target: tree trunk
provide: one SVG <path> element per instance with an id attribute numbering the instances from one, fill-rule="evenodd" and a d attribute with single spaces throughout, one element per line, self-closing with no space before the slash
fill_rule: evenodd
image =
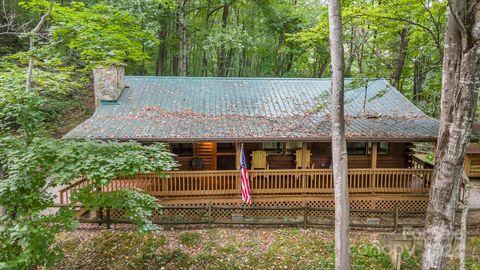
<path id="1" fill-rule="evenodd" d="M 460 238 L 459 256 L 460 260 L 459 265 L 459 270 L 465 270 L 466 264 L 466 249 L 467 227 L 467 220 L 469 208 L 469 204 L 470 192 L 471 188 L 470 181 L 464 172 L 463 176 L 464 188 L 464 196 L 462 212 L 461 217 L 461 225 L 460 234 L 461 240 Z"/>
<path id="2" fill-rule="evenodd" d="M 408 31 L 405 27 L 402 32 L 400 34 L 400 45 L 399 52 L 393 78 L 393 86 L 398 89 L 400 90 L 400 84 L 401 76 L 403 71 L 407 50 L 408 45 L 409 41 L 408 36 Z"/>
<path id="3" fill-rule="evenodd" d="M 223 40 L 220 48 L 219 55 L 219 76 L 222 77 L 226 77 L 227 75 L 227 55 L 225 43 L 225 40 Z M 226 29 L 228 21 L 230 7 L 228 3 L 224 3 L 226 4 L 223 6 L 222 21 L 222 33 L 226 34 Z"/>
<path id="4" fill-rule="evenodd" d="M 342 31 L 342 24 L 341 9 L 339 0 L 329 0 L 328 4 L 329 24 L 329 28 L 332 75 L 332 99 L 331 103 L 332 139 L 332 160 L 334 180 L 335 210 L 335 268 L 338 270 L 346 270 L 350 269 L 349 249 L 349 207 L 348 184 L 348 159 L 346 145 L 345 130 L 344 107 L 344 53 Z"/>
<path id="5" fill-rule="evenodd" d="M 425 73 L 423 70 L 422 57 L 418 58 L 420 59 L 415 59 L 414 64 L 413 85 L 413 96 L 415 101 L 419 101 L 421 96 L 423 82 L 425 78 Z"/>
<path id="6" fill-rule="evenodd" d="M 351 34 L 349 44 L 349 55 L 347 65 L 345 71 L 345 76 L 350 77 L 351 75 L 351 69 L 355 58 L 354 57 L 354 33 L 355 31 L 353 23 L 351 26 Z"/>
<path id="7" fill-rule="evenodd" d="M 284 57 L 283 53 L 280 52 L 280 50 L 283 45 L 285 41 L 284 33 L 281 33 L 279 37 L 278 43 L 276 47 L 276 51 L 275 70 L 275 76 L 278 77 L 282 77 L 283 75 L 283 65 Z"/>
<path id="8" fill-rule="evenodd" d="M 444 269 L 446 262 L 449 244 L 452 238 L 453 224 L 458 197 L 458 193 L 463 171 L 463 165 L 466 149 L 469 143 L 477 99 L 478 79 L 480 68 L 479 54 L 480 44 L 480 3 L 476 0 L 452 0 L 447 10 L 447 20 L 446 25 L 442 80 L 442 90 L 440 124 L 437 146 L 434 177 L 430 193 L 430 198 L 427 210 L 422 270 Z"/>
<path id="9" fill-rule="evenodd" d="M 30 54 L 29 61 L 26 74 L 25 91 L 28 92 L 31 90 L 32 72 L 33 74 L 34 58 L 33 53 L 34 47 L 34 43 L 35 37 L 38 33 L 48 17 L 49 17 L 51 12 L 53 8 L 54 0 L 52 0 L 47 11 L 41 18 L 37 25 L 28 33 L 30 38 L 29 41 L 29 50 Z"/>
<path id="10" fill-rule="evenodd" d="M 156 75 L 159 76 L 166 75 L 166 67 L 167 49 L 167 45 L 166 40 L 167 42 L 168 24 L 167 18 L 165 15 L 162 19 L 161 28 L 158 34 L 158 38 L 160 43 L 158 46 L 158 55 L 157 60 Z"/>
<path id="11" fill-rule="evenodd" d="M 185 21 L 186 10 L 187 0 L 180 0 L 180 3 L 178 15 L 178 25 L 180 40 L 179 59 L 179 75 L 182 76 L 187 76 L 188 72 L 188 43 L 186 30 Z"/>

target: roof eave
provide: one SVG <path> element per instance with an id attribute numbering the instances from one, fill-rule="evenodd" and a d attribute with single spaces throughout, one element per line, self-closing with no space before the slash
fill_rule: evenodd
<path id="1" fill-rule="evenodd" d="M 152 138 L 154 137 L 146 138 L 139 137 L 117 138 L 103 138 L 99 137 L 89 139 L 101 140 L 106 141 L 111 140 L 124 142 L 125 141 L 150 142 L 166 142 L 170 143 L 183 142 L 220 142 L 218 143 L 227 142 L 261 142 L 284 141 L 320 142 L 331 142 L 332 139 L 329 135 L 324 137 L 300 137 L 290 138 L 280 137 L 258 138 L 217 138 L 213 137 L 197 138 Z M 393 137 L 371 136 L 358 136 L 354 137 L 347 137 L 347 141 L 352 142 L 422 142 L 436 142 L 438 138 L 434 137 Z M 76 139 L 70 137 L 69 139 Z"/>

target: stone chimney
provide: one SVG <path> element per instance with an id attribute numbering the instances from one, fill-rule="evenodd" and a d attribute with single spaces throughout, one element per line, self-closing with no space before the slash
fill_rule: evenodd
<path id="1" fill-rule="evenodd" d="M 118 100 L 125 86 L 125 64 L 120 64 L 112 64 L 105 66 L 98 66 L 93 70 L 94 82 L 95 104 L 96 108 L 100 105 L 100 101 L 104 100 L 107 101 L 113 101 Z"/>

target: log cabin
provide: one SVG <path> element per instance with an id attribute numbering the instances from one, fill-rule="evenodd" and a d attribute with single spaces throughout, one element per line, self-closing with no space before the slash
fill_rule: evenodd
<path id="1" fill-rule="evenodd" d="M 164 178 L 154 174 L 143 174 L 131 179 L 116 179 L 106 190 L 135 186 L 158 198 L 163 205 L 242 205 L 240 189 L 240 148 L 244 146 L 254 206 L 291 206 L 334 207 L 331 163 L 330 79 L 302 78 L 233 78 L 185 77 L 124 76 L 124 67 L 118 64 L 96 69 L 94 86 L 97 108 L 93 116 L 69 132 L 64 138 L 86 138 L 103 140 L 136 141 L 143 143 L 162 142 L 168 144 L 179 165 L 178 170 L 168 172 Z M 433 170 L 412 155 L 412 144 L 416 142 L 436 142 L 439 122 L 426 115 L 384 79 L 355 80 L 346 78 L 345 111 L 349 174 L 350 207 L 357 209 L 373 209 L 413 211 L 425 211 Z M 75 184 L 62 190 L 60 196 L 66 203 L 70 193 L 81 185 Z M 284 211 L 277 211 L 279 216 L 285 215 Z M 222 213 L 226 216 L 233 213 Z"/>
<path id="2" fill-rule="evenodd" d="M 480 123 L 474 122 L 472 126 L 472 139 L 470 144 L 467 149 L 465 158 L 464 163 L 464 170 L 467 176 L 471 179 L 478 180 L 480 177 L 480 144 L 477 139 L 480 138 Z"/>

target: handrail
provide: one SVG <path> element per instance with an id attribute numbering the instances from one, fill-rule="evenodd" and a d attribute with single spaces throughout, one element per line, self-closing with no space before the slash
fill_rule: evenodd
<path id="1" fill-rule="evenodd" d="M 426 160 L 422 159 L 415 155 L 413 155 L 412 158 L 412 167 L 416 169 L 431 169 L 435 166 L 434 165 Z"/>
<path id="2" fill-rule="evenodd" d="M 138 174 L 134 178 L 120 177 L 112 181 L 107 186 L 102 187 L 101 191 L 110 192 L 115 190 L 136 188 L 154 196 L 163 197 L 194 196 L 224 196 L 240 194 L 240 170 L 219 170 L 217 171 L 170 171 L 164 177 L 151 173 Z M 281 170 L 249 170 L 249 174 L 251 190 L 253 195 L 260 195 L 269 194 L 273 195 L 282 194 L 333 194 L 333 175 L 331 169 L 283 169 Z M 386 168 L 368 169 L 349 169 L 349 193 L 428 193 L 432 179 L 433 169 L 408 169 Z M 67 202 L 72 191 L 80 188 L 82 184 L 78 182 L 68 188 L 61 190 L 61 203 Z"/>
<path id="3" fill-rule="evenodd" d="M 60 204 L 68 203 L 70 200 L 70 196 L 72 192 L 73 191 L 85 186 L 87 182 L 87 179 L 85 178 L 79 178 L 78 180 L 71 184 L 59 190 Z"/>

